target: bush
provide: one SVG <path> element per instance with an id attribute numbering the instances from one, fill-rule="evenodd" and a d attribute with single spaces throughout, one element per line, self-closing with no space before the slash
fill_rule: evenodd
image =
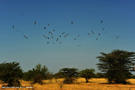
<path id="1" fill-rule="evenodd" d="M 12 63 L 1 63 L 0 66 L 0 80 L 4 81 L 3 82 L 8 84 L 8 86 L 20 86 L 21 85 L 19 81 L 20 77 L 21 79 L 23 74 L 22 71 L 21 67 L 20 69 L 19 63 L 15 62 L 10 62 Z"/>
<path id="2" fill-rule="evenodd" d="M 46 65 L 42 66 L 39 64 L 35 66 L 36 67 L 31 70 L 29 70 L 29 71 L 24 73 L 23 79 L 28 81 L 32 81 L 32 83 L 36 83 L 43 84 L 42 80 L 44 80 L 50 77 L 51 74 L 49 73 L 47 67 L 45 66 Z"/>
<path id="3" fill-rule="evenodd" d="M 77 69 L 75 68 L 64 68 L 62 69 L 58 72 L 61 77 L 65 78 L 63 83 L 64 83 L 68 84 L 73 83 L 73 82 L 78 75 Z"/>
<path id="4" fill-rule="evenodd" d="M 88 80 L 96 75 L 95 74 L 94 72 L 96 71 L 93 69 L 86 69 L 81 71 L 80 72 L 80 76 L 84 78 L 85 78 L 86 82 L 87 84 L 88 82 Z"/>

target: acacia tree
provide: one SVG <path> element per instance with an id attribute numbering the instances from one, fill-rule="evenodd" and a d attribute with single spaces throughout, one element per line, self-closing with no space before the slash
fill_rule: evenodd
<path id="1" fill-rule="evenodd" d="M 99 63 L 97 64 L 99 69 L 100 70 L 105 73 L 105 75 L 108 79 L 109 83 L 127 83 L 126 80 L 130 77 L 131 73 L 129 70 L 132 68 L 133 63 L 135 55 L 135 53 L 134 52 L 130 52 L 121 50 L 116 50 L 112 51 L 113 52 L 107 54 L 102 52 L 100 57 L 99 55 L 97 58 L 99 59 Z"/>
<path id="2" fill-rule="evenodd" d="M 88 80 L 96 75 L 94 74 L 95 70 L 93 69 L 86 69 L 81 71 L 79 72 L 81 73 L 79 73 L 81 77 L 85 78 L 86 82 L 87 84 L 88 82 Z"/>
<path id="3" fill-rule="evenodd" d="M 20 67 L 18 62 L 13 62 L 9 63 L 1 63 L 0 66 L 0 80 L 4 81 L 3 82 L 8 84 L 8 86 L 20 86 L 21 85 L 19 81 L 20 78 L 21 80 L 22 74 L 23 76 L 22 69 Z"/>
<path id="4" fill-rule="evenodd" d="M 32 81 L 32 83 L 36 83 L 43 84 L 42 80 L 43 80 L 47 79 L 50 75 L 50 73 L 48 71 L 47 67 L 44 65 L 43 67 L 41 64 L 37 64 L 39 65 L 36 65 L 33 69 L 28 71 L 29 72 L 25 72 L 23 78 L 25 79 L 23 80 Z"/>
<path id="5" fill-rule="evenodd" d="M 62 68 L 62 70 L 61 68 L 59 72 L 58 72 L 61 77 L 65 78 L 64 83 L 71 84 L 69 83 L 73 83 L 74 79 L 78 76 L 78 72 L 76 68 Z"/>

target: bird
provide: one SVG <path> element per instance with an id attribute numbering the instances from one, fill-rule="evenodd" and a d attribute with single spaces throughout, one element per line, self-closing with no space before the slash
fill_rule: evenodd
<path id="1" fill-rule="evenodd" d="M 74 24 L 73 20 L 72 22 L 71 20 L 71 24 Z"/>
<path id="2" fill-rule="evenodd" d="M 37 24 L 37 21 L 35 19 L 34 24 Z"/>
<path id="3" fill-rule="evenodd" d="M 103 22 L 103 20 L 100 20 L 101 25 Z"/>
<path id="4" fill-rule="evenodd" d="M 101 33 L 98 33 L 98 36 L 101 36 Z"/>
<path id="5" fill-rule="evenodd" d="M 77 40 L 75 37 L 73 40 Z"/>
<path id="6" fill-rule="evenodd" d="M 29 37 L 25 34 L 22 32 L 18 30 L 13 30 L 16 32 L 21 34 L 21 36 L 22 34 L 25 39 L 29 39 Z M 12 29 L 15 29 L 15 25 L 12 25 Z"/>
<path id="7" fill-rule="evenodd" d="M 30 38 L 26 35 L 24 35 L 25 40 L 26 39 L 28 39 Z"/>
<path id="8" fill-rule="evenodd" d="M 98 40 L 98 37 L 95 39 Z"/>
<path id="9" fill-rule="evenodd" d="M 64 32 L 61 33 L 62 35 L 66 33 Z"/>
<path id="10" fill-rule="evenodd" d="M 65 38 L 70 34 L 68 33 L 64 35 Z"/>
<path id="11" fill-rule="evenodd" d="M 102 32 L 103 31 L 106 29 L 102 28 Z"/>
<path id="12" fill-rule="evenodd" d="M 65 31 L 57 32 L 59 31 L 54 29 L 56 29 L 56 27 L 52 27 L 53 25 L 54 24 L 50 24 L 46 23 L 48 24 L 42 26 L 41 29 L 45 31 L 46 32 L 45 34 L 41 34 L 43 39 L 44 37 L 46 41 L 47 40 L 45 43 L 48 44 L 53 44 L 51 43 L 56 44 L 60 44 L 65 43 L 62 41 L 68 37 L 69 38 L 70 38 L 75 42 L 76 42 L 82 37 L 80 33 L 76 33 L 75 35 L 72 35 L 72 33 L 69 33 Z M 86 35 L 89 35 L 86 37 L 94 36 L 95 38 L 93 39 L 97 40 L 101 40 L 101 39 L 104 34 L 103 32 L 105 32 L 104 26 L 100 25 L 103 27 L 100 27 L 100 31 L 97 32 L 94 28 L 93 30 L 91 29 L 90 31 L 86 32 Z M 25 33 L 20 30 L 16 29 L 17 28 L 15 24 L 14 26 L 13 23 L 11 27 L 10 25 L 11 30 L 19 33 L 24 37 L 22 38 L 29 39 L 30 37 L 26 35 L 28 34 L 23 34 Z M 105 21 L 101 18 L 102 19 L 99 19 L 98 23 L 101 24 L 105 23 L 103 22 Z M 33 20 L 33 24 L 35 25 L 39 23 L 38 22 L 37 20 Z M 71 19 L 69 22 L 69 24 L 75 24 L 75 22 Z M 115 39 L 119 39 L 119 35 L 115 34 L 117 35 L 114 35 Z M 81 45 L 77 44 L 79 48 L 79 46 Z M 50 30 L 48 29 L 53 28 Z M 75 40 L 77 41 L 74 41 Z"/>
<path id="13" fill-rule="evenodd" d="M 92 34 L 96 34 L 95 33 L 92 29 L 91 32 Z"/>
<path id="14" fill-rule="evenodd" d="M 15 29 L 15 25 L 12 25 L 12 29 Z"/>
<path id="15" fill-rule="evenodd" d="M 46 29 L 45 25 L 43 28 Z"/>
<path id="16" fill-rule="evenodd" d="M 88 31 L 88 36 L 90 36 L 90 33 Z"/>
<path id="17" fill-rule="evenodd" d="M 51 31 L 47 32 L 51 35 L 53 35 L 53 33 Z"/>
<path id="18" fill-rule="evenodd" d="M 117 35 L 114 37 L 117 39 L 119 39 L 119 36 Z"/>
<path id="19" fill-rule="evenodd" d="M 59 39 L 60 38 L 56 38 L 56 43 Z"/>
<path id="20" fill-rule="evenodd" d="M 61 38 L 61 35 L 58 36 Z"/>

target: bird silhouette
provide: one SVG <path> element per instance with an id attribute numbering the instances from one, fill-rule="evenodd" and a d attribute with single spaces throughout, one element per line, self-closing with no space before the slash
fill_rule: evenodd
<path id="1" fill-rule="evenodd" d="M 69 23 L 74 24 L 74 22 L 72 21 Z"/>
<path id="2" fill-rule="evenodd" d="M 15 25 L 12 25 L 12 29 L 15 29 Z"/>
<path id="3" fill-rule="evenodd" d="M 119 39 L 119 36 L 117 35 L 114 37 L 117 39 Z"/>
<path id="4" fill-rule="evenodd" d="M 103 20 L 100 20 L 101 25 L 103 22 Z"/>
<path id="5" fill-rule="evenodd" d="M 43 28 L 44 29 L 46 29 L 45 25 Z"/>
<path id="6" fill-rule="evenodd" d="M 26 39 L 28 39 L 30 38 L 26 35 L 24 35 L 25 40 Z"/>
<path id="7" fill-rule="evenodd" d="M 73 34 L 74 32 L 72 33 L 67 32 L 63 30 L 64 31 L 54 30 L 57 28 L 53 27 L 53 24 L 49 25 L 51 24 L 48 24 L 43 26 L 40 28 L 44 30 L 44 33 L 41 34 L 43 38 L 46 38 L 44 39 L 48 41 L 44 41 L 47 43 L 45 44 L 51 44 L 49 43 L 56 44 L 61 44 L 65 43 L 62 41 L 65 40 L 67 38 L 71 38 L 71 40 L 73 40 L 75 42 L 79 41 L 79 40 L 82 36 L 82 34 L 78 32 L 76 32 L 78 34 Z M 101 40 L 99 39 L 104 37 L 104 32 L 102 32 L 106 29 L 105 28 L 103 25 L 101 28 L 100 26 L 100 31 L 98 31 L 94 29 L 85 33 L 87 34 L 85 35 L 89 36 L 93 36 L 94 38 L 94 40 Z M 25 32 L 21 31 L 14 25 L 10 26 L 12 29 L 10 29 L 21 34 L 25 39 L 29 39 L 29 35 L 28 37 L 25 33 L 24 35 Z M 115 39 L 119 39 L 119 35 L 114 35 Z M 33 23 L 35 25 L 39 23 L 35 20 Z M 69 22 L 71 23 L 69 24 L 75 24 L 73 20 Z M 100 23 L 102 24 L 105 22 L 102 20 L 100 20 Z"/>
<path id="8" fill-rule="evenodd" d="M 92 34 L 96 34 L 95 33 L 92 29 L 91 32 Z"/>
<path id="9" fill-rule="evenodd" d="M 98 40 L 98 37 L 95 39 Z"/>
<path id="10" fill-rule="evenodd" d="M 37 24 L 37 21 L 35 19 L 34 24 Z"/>
<path id="11" fill-rule="evenodd" d="M 60 33 L 63 35 L 66 33 L 64 32 Z"/>
<path id="12" fill-rule="evenodd" d="M 101 33 L 98 33 L 98 36 L 101 36 Z"/>
<path id="13" fill-rule="evenodd" d="M 68 33 L 64 35 L 65 38 L 69 36 L 69 33 Z"/>
<path id="14" fill-rule="evenodd" d="M 102 32 L 103 31 L 106 29 L 102 28 Z"/>
<path id="15" fill-rule="evenodd" d="M 56 38 L 56 43 L 59 39 L 60 38 Z"/>
<path id="16" fill-rule="evenodd" d="M 88 31 L 88 36 L 90 36 L 91 35 Z"/>

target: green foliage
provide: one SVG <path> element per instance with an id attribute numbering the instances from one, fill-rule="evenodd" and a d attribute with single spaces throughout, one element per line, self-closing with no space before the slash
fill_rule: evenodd
<path id="1" fill-rule="evenodd" d="M 34 77 L 32 77 L 34 73 L 32 70 L 30 70 L 28 71 L 23 73 L 23 80 L 30 81 L 32 81 L 32 78 Z"/>
<path id="2" fill-rule="evenodd" d="M 103 73 L 98 73 L 100 72 L 96 73 L 95 77 L 98 78 L 105 78 L 105 74 Z"/>
<path id="3" fill-rule="evenodd" d="M 86 79 L 86 83 L 88 83 L 88 80 L 96 75 L 95 74 L 94 72 L 96 71 L 93 69 L 86 69 L 81 71 L 80 71 L 79 75 L 80 73 L 80 77 L 82 77 Z"/>
<path id="4" fill-rule="evenodd" d="M 73 83 L 74 79 L 78 76 L 78 73 L 76 68 L 64 68 L 62 69 L 58 72 L 61 77 L 65 78 L 64 83 L 68 83 L 67 84 Z"/>
<path id="5" fill-rule="evenodd" d="M 54 74 L 53 77 L 57 79 L 60 78 L 64 78 L 64 76 L 60 73 L 62 72 L 58 72 Z"/>
<path id="6" fill-rule="evenodd" d="M 22 76 L 23 75 L 22 70 L 19 65 L 20 64 L 16 62 L 12 62 L 10 63 L 1 63 L 0 66 L 0 81 L 1 79 L 4 83 L 8 83 L 8 86 L 20 86 L 20 84 L 19 80 Z"/>
<path id="7" fill-rule="evenodd" d="M 112 51 L 113 52 L 107 54 L 102 52 L 101 55 L 102 56 L 96 57 L 99 59 L 99 63 L 97 64 L 99 69 L 100 70 L 105 73 L 105 75 L 108 79 L 109 83 L 126 83 L 126 79 L 128 79 L 129 78 L 131 74 L 129 70 L 130 70 L 132 65 L 133 65 L 133 61 L 135 56 L 135 53 L 134 52 L 130 52 L 121 50 L 116 50 Z"/>
<path id="8" fill-rule="evenodd" d="M 24 78 L 23 76 L 24 80 L 31 81 L 33 82 L 31 83 L 36 83 L 43 84 L 42 80 L 45 80 L 46 79 L 51 75 L 48 71 L 47 67 L 44 65 L 45 66 L 41 66 L 41 64 L 36 65 L 32 70 L 28 70 L 30 71 L 24 73 Z"/>

